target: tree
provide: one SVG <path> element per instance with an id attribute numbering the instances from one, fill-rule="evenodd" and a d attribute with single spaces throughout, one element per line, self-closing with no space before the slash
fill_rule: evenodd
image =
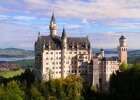
<path id="1" fill-rule="evenodd" d="M 140 98 L 140 91 L 139 93 L 140 87 L 140 65 L 136 64 L 138 65 L 134 65 L 131 69 L 130 67 L 127 71 L 123 71 L 119 72 L 118 70 L 115 74 L 113 74 L 110 80 L 110 95 L 113 97 L 112 100 L 116 99 L 114 100 L 139 100 Z"/>
<path id="2" fill-rule="evenodd" d="M 23 100 L 24 96 L 24 91 L 20 90 L 20 89 L 16 81 L 12 81 L 8 83 L 6 87 L 5 92 L 1 97 L 1 100 Z"/>
<path id="3" fill-rule="evenodd" d="M 122 72 L 127 70 L 128 69 L 128 65 L 126 64 L 127 63 L 123 61 L 120 66 L 120 71 L 122 71 Z"/>
<path id="4" fill-rule="evenodd" d="M 31 98 L 29 99 L 34 100 L 46 100 L 44 98 L 38 90 L 37 87 L 36 88 L 33 84 L 32 86 L 31 84 L 30 93 Z"/>

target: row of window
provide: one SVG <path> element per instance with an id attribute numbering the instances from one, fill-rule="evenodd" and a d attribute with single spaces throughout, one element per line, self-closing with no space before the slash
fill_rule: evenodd
<path id="1" fill-rule="evenodd" d="M 69 64 L 77 64 L 77 62 L 76 61 L 68 62 L 70 61 L 66 62 L 64 60 L 64 63 Z M 61 62 L 52 62 L 52 64 L 61 64 Z M 46 63 L 46 65 L 49 65 L 49 63 Z"/>
<path id="2" fill-rule="evenodd" d="M 97 72 L 101 73 L 102 71 L 107 72 L 107 70 L 101 70 L 103 71 L 100 70 L 98 71 L 94 71 L 95 74 Z M 111 70 L 109 71 L 114 72 L 116 70 Z"/>
<path id="3" fill-rule="evenodd" d="M 86 54 L 86 52 L 83 52 L 79 51 L 79 54 Z M 77 52 L 69 52 L 69 54 L 77 54 Z M 61 54 L 61 50 L 60 52 L 55 52 L 55 54 Z M 50 52 L 50 54 L 54 54 L 54 52 Z M 46 54 L 49 54 L 49 52 L 46 52 Z M 66 53 L 67 55 L 67 52 Z"/>
<path id="4" fill-rule="evenodd" d="M 87 68 L 87 66 L 81 66 L 77 69 L 82 69 Z M 52 67 L 52 69 L 56 68 L 57 69 L 61 69 L 61 67 Z M 76 66 L 72 66 L 71 68 L 78 68 Z M 70 67 L 69 66 L 69 68 L 70 68 Z"/>
<path id="5" fill-rule="evenodd" d="M 103 68 L 106 69 L 106 66 L 99 66 L 100 69 L 101 67 L 105 67 Z M 113 69 L 117 67 L 114 66 L 109 67 Z M 96 69 L 99 67 L 97 66 L 95 66 L 93 67 Z"/>
<path id="6" fill-rule="evenodd" d="M 79 70 L 78 73 L 83 73 L 81 74 L 87 73 L 87 70 Z M 77 73 L 77 70 L 72 70 L 71 72 L 69 71 L 71 70 L 67 71 L 67 73 Z M 61 71 L 57 71 L 55 72 L 56 74 L 61 73 Z M 64 70 L 64 72 L 65 72 L 65 71 Z"/>
<path id="7" fill-rule="evenodd" d="M 116 64 L 116 61 L 112 61 L 106 62 L 108 61 L 102 61 L 104 62 L 100 62 L 98 63 L 107 64 Z"/>
<path id="8" fill-rule="evenodd" d="M 62 58 L 60 57 L 56 57 L 56 59 L 55 59 L 52 57 L 49 59 L 47 56 L 46 60 L 57 60 Z M 68 57 L 68 59 L 77 59 L 76 55 L 75 57 Z M 83 59 L 87 59 L 89 57 L 86 56 L 84 57 L 81 58 Z M 65 56 L 64 57 L 65 59 Z"/>
<path id="9" fill-rule="evenodd" d="M 122 48 L 122 51 L 127 51 L 127 48 Z"/>

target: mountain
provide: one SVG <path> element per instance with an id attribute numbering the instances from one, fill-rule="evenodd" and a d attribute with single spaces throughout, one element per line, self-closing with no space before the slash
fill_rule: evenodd
<path id="1" fill-rule="evenodd" d="M 10 57 L 9 58 L 14 57 L 18 58 L 17 57 L 21 58 L 28 57 L 34 57 L 34 51 L 32 50 L 27 50 L 16 48 L 7 48 L 3 49 L 0 49 L 0 57 L 6 58 Z"/>
<path id="2" fill-rule="evenodd" d="M 118 52 L 119 51 L 115 48 L 111 48 L 113 49 L 104 49 L 105 54 L 117 54 Z M 128 51 L 128 55 L 140 55 L 140 50 L 139 49 L 137 50 L 130 50 Z M 100 49 L 96 48 L 92 48 L 93 53 L 99 53 L 100 51 Z"/>
<path id="3" fill-rule="evenodd" d="M 0 49 L 0 57 L 2 58 L 6 58 L 10 57 L 8 58 L 14 57 L 18 58 L 19 56 L 19 58 L 30 57 L 34 57 L 34 51 L 32 50 L 27 50 L 16 48 L 6 48 L 4 49 Z M 107 54 L 117 54 L 118 52 L 119 51 L 115 48 L 110 48 L 112 49 L 104 49 L 106 55 Z M 129 50 L 128 53 L 128 55 L 140 55 L 140 50 Z M 99 53 L 100 51 L 100 49 L 98 48 L 92 48 L 92 52 L 95 53 Z"/>

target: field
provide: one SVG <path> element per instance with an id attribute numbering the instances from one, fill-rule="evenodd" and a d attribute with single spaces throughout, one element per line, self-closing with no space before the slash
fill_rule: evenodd
<path id="1" fill-rule="evenodd" d="M 18 75 L 20 75 L 23 71 L 24 73 L 24 69 L 20 69 L 18 70 L 17 70 L 13 71 L 15 70 L 5 71 L 1 71 L 0 73 L 0 77 L 8 78 Z"/>
<path id="2" fill-rule="evenodd" d="M 34 65 L 34 59 L 29 59 L 27 60 L 21 60 L 8 62 L 9 64 L 13 64 L 19 67 L 21 67 L 25 69 L 29 67 L 31 67 L 31 69 Z"/>

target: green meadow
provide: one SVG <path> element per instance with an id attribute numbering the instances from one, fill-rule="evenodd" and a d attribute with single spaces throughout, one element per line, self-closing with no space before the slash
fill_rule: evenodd
<path id="1" fill-rule="evenodd" d="M 0 77 L 9 78 L 10 78 L 14 76 L 19 75 L 23 72 L 24 72 L 24 69 L 20 69 L 18 70 L 14 70 L 4 71 L 0 71 Z"/>

